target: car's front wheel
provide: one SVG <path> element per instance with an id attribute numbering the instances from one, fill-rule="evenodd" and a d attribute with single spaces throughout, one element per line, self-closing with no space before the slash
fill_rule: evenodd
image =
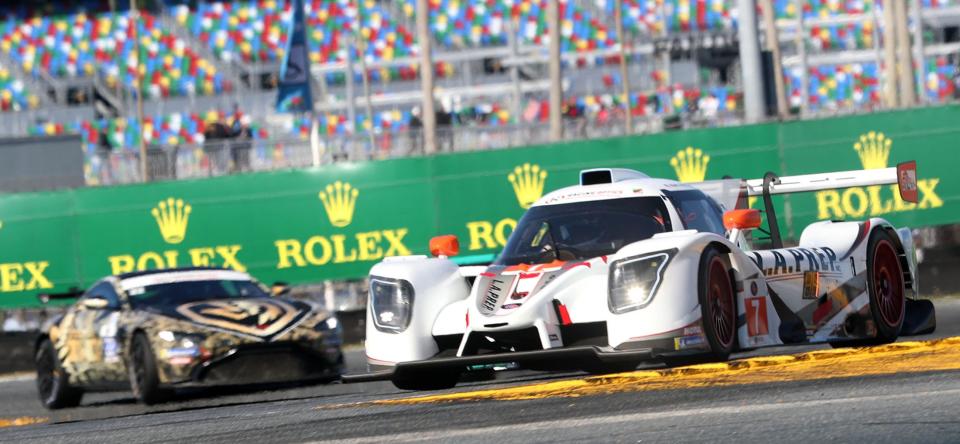
<path id="1" fill-rule="evenodd" d="M 712 360 L 721 361 L 726 361 L 736 345 L 736 302 L 733 283 L 731 279 L 729 260 L 718 248 L 711 246 L 706 249 L 701 257 L 699 272 L 699 285 L 698 294 L 702 312 L 703 328 L 710 350 L 706 357 Z"/>
<path id="2" fill-rule="evenodd" d="M 160 385 L 156 360 L 148 338 L 142 332 L 138 332 L 131 340 L 128 368 L 131 390 L 138 401 L 148 405 L 165 401 L 169 397 L 170 392 L 161 388 Z"/>
<path id="3" fill-rule="evenodd" d="M 709 350 L 703 353 L 665 356 L 662 361 L 671 367 L 722 361 L 726 361 L 737 345 L 736 334 L 736 302 L 733 283 L 730 272 L 731 268 L 726 254 L 715 246 L 709 246 L 701 256 L 698 277 L 698 297 L 701 311 L 703 334 L 706 339 Z"/>
<path id="4" fill-rule="evenodd" d="M 63 368 L 55 348 L 49 339 L 44 339 L 36 350 L 35 359 L 37 371 L 37 377 L 36 382 L 41 403 L 48 409 L 56 409 L 79 406 L 84 391 L 69 384 L 69 376 Z"/>

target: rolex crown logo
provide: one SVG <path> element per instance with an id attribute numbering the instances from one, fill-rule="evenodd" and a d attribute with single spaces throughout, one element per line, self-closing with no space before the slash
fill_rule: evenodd
<path id="1" fill-rule="evenodd" d="M 151 211 L 152 216 L 154 217 L 157 223 L 162 237 L 165 242 L 172 244 L 179 244 L 184 240 L 188 224 L 189 216 L 191 212 L 191 205 L 185 204 L 183 200 L 170 197 L 165 200 L 161 200 Z"/>
<path id="2" fill-rule="evenodd" d="M 860 159 L 864 169 L 881 169 L 887 167 L 892 140 L 886 137 L 883 133 L 871 131 L 860 136 L 858 141 L 854 143 L 854 148 Z"/>
<path id="3" fill-rule="evenodd" d="M 704 155 L 700 149 L 696 149 L 692 147 L 686 147 L 688 148 L 679 150 L 676 155 L 671 158 L 670 164 L 674 169 L 678 179 L 681 182 L 702 182 L 705 178 L 710 157 L 709 155 Z"/>
<path id="4" fill-rule="evenodd" d="M 335 183 L 326 185 L 325 191 L 319 192 L 319 197 L 323 204 L 331 224 L 336 227 L 345 227 L 351 223 L 357 198 L 359 193 L 358 189 L 354 188 L 348 183 L 337 181 Z"/>
<path id="5" fill-rule="evenodd" d="M 536 164 L 525 163 L 521 166 L 516 166 L 513 172 L 509 173 L 508 180 L 512 185 L 519 204 L 522 208 L 527 209 L 542 196 L 545 182 L 547 175 L 547 171 L 542 169 Z"/>

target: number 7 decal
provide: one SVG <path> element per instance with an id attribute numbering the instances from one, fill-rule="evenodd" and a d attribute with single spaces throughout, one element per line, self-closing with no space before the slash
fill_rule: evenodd
<path id="1" fill-rule="evenodd" d="M 768 334 L 768 325 L 766 303 L 766 299 L 762 297 L 745 298 L 746 313 L 748 336 L 758 336 Z"/>

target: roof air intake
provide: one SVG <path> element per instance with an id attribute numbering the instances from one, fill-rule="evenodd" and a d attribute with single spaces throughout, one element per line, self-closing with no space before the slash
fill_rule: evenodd
<path id="1" fill-rule="evenodd" d="M 582 170 L 580 174 L 580 185 L 587 186 L 585 185 L 608 184 L 627 180 L 648 178 L 648 176 L 640 172 L 628 169 L 610 168 L 599 168 L 601 169 Z"/>

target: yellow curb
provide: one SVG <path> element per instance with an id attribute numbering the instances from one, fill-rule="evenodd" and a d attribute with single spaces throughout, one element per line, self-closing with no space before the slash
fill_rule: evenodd
<path id="1" fill-rule="evenodd" d="M 45 423 L 49 421 L 49 418 L 41 417 L 20 417 L 16 418 L 0 418 L 0 428 L 15 427 Z"/>
<path id="2" fill-rule="evenodd" d="M 622 392 L 677 389 L 710 386 L 723 386 L 796 381 L 931 371 L 960 370 L 960 336 L 936 340 L 904 342 L 872 347 L 814 351 L 790 355 L 755 357 L 723 363 L 717 363 L 659 370 L 647 370 L 501 388 L 382 400 L 351 405 L 402 405 L 462 401 L 539 399 L 551 397 L 575 397 Z"/>

